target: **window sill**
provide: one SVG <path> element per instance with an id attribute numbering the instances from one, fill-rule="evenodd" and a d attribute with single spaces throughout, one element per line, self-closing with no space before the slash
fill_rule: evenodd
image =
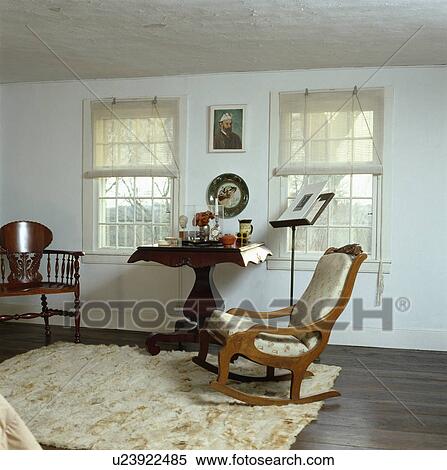
<path id="1" fill-rule="evenodd" d="M 290 271 L 290 259 L 286 258 L 267 258 L 267 270 L 283 270 Z M 295 271 L 314 271 L 316 267 L 319 258 L 311 259 L 309 258 L 305 259 L 304 258 L 295 260 Z M 377 273 L 379 268 L 379 260 L 367 259 L 361 266 L 359 272 L 366 273 Z M 382 262 L 383 266 L 382 268 L 384 274 L 389 274 L 391 271 L 391 261 L 387 260 Z"/>
<path id="2" fill-rule="evenodd" d="M 127 262 L 133 251 L 116 253 L 110 252 L 86 252 L 82 259 L 82 263 L 89 264 L 102 264 L 123 265 L 128 264 Z M 268 270 L 281 270 L 290 271 L 290 259 L 286 258 L 273 258 L 271 257 L 266 260 Z M 295 260 L 295 271 L 314 271 L 316 267 L 319 258 L 303 258 L 301 259 Z M 366 273 L 377 273 L 379 268 L 379 260 L 369 259 L 362 264 L 359 272 Z M 391 271 L 391 261 L 387 260 L 383 262 L 383 273 L 388 275 Z M 154 266 L 156 263 L 136 263 L 139 265 Z"/>
<path id="3" fill-rule="evenodd" d="M 85 254 L 82 258 L 82 263 L 89 264 L 112 264 L 117 265 L 128 264 L 127 262 L 133 251 L 127 252 L 85 252 Z"/>

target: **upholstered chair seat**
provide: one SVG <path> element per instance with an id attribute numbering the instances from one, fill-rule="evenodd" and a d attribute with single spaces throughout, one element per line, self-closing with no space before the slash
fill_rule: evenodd
<path id="1" fill-rule="evenodd" d="M 318 334 L 314 333 L 310 338 L 307 334 L 302 334 L 298 337 L 290 336 L 283 336 L 267 333 L 260 333 L 256 338 L 254 344 L 257 349 L 263 352 L 274 355 L 283 356 L 298 356 L 305 353 L 315 346 L 318 342 Z M 219 310 L 215 310 L 207 323 L 207 329 L 217 331 L 228 337 L 236 333 L 245 331 L 252 327 L 260 324 L 248 318 L 240 317 Z"/>

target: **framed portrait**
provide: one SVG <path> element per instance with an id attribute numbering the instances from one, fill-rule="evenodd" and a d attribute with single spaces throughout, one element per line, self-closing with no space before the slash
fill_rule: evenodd
<path id="1" fill-rule="evenodd" d="M 226 106 L 210 106 L 209 111 L 209 153 L 222 153 L 245 152 L 245 129 L 246 105 L 228 105 Z"/>

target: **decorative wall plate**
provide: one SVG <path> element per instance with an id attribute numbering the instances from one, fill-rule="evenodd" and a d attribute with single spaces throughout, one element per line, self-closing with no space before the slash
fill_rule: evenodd
<path id="1" fill-rule="evenodd" d="M 249 190 L 244 180 L 238 175 L 230 173 L 226 173 L 218 176 L 211 182 L 208 188 L 207 193 L 208 204 L 214 206 L 217 197 L 218 203 L 224 206 L 224 218 L 230 218 L 235 217 L 243 211 L 247 205 L 249 200 Z"/>

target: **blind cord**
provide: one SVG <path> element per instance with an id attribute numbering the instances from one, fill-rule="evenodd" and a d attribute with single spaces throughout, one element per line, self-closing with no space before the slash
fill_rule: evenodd
<path id="1" fill-rule="evenodd" d="M 380 306 L 382 303 L 384 288 L 383 260 L 383 238 L 382 234 L 383 230 L 383 177 L 379 175 L 380 181 L 380 215 L 379 213 L 380 220 L 380 224 L 379 243 L 379 264 L 377 276 L 375 306 Z"/>
<path id="2" fill-rule="evenodd" d="M 164 132 L 166 140 L 170 149 L 172 158 L 177 171 L 179 171 L 179 166 L 177 162 L 177 156 L 175 152 L 174 151 L 172 142 L 168 136 L 168 134 L 162 118 L 161 118 L 158 107 L 158 101 L 156 96 L 155 96 L 152 102 L 154 108 L 158 118 L 160 122 Z"/>
<path id="3" fill-rule="evenodd" d="M 358 91 L 356 86 L 355 89 L 355 96 L 357 100 L 359 107 L 367 127 L 369 135 L 370 135 L 372 142 L 373 148 L 381 166 L 383 166 L 382 158 L 381 157 L 379 153 L 372 133 L 367 119 L 362 106 L 360 100 L 358 96 Z"/>
<path id="4" fill-rule="evenodd" d="M 378 243 L 379 253 L 379 263 L 376 282 L 376 287 L 375 306 L 380 306 L 382 303 L 384 288 L 383 259 L 383 237 L 382 233 L 383 229 L 383 176 L 379 176 L 380 193 L 379 216 L 379 223 L 380 229 Z M 357 86 L 354 90 L 359 107 L 368 130 L 369 135 L 370 135 L 374 151 L 378 159 L 381 166 L 383 166 L 383 161 L 379 153 L 367 119 L 358 96 Z"/>
<path id="5" fill-rule="evenodd" d="M 308 118 L 308 106 L 309 92 L 308 88 L 305 89 L 304 102 L 304 115 L 303 119 L 304 135 L 304 140 L 305 142 L 308 134 L 308 123 L 309 125 Z M 307 173 L 307 158 L 309 152 L 307 147 L 303 147 L 304 157 L 304 175 L 308 174 Z M 292 155 L 293 159 L 294 155 Z"/>

